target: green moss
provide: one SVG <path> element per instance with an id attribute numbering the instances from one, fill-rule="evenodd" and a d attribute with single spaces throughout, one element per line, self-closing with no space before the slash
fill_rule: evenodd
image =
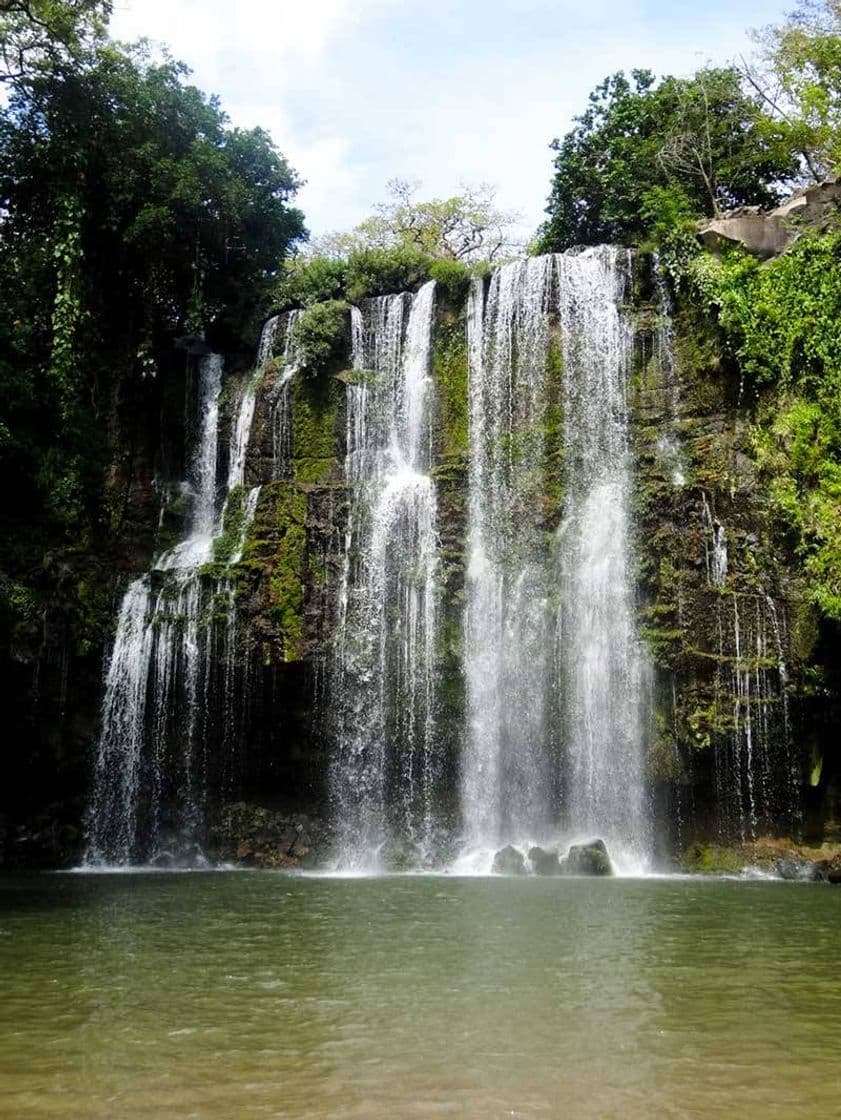
<path id="1" fill-rule="evenodd" d="M 714 874 L 731 874 L 740 872 L 744 864 L 744 859 L 741 853 L 732 849 L 718 845 L 697 843 L 693 845 L 682 854 L 680 862 L 683 870 L 693 873 Z"/>
<path id="2" fill-rule="evenodd" d="M 295 479 L 302 482 L 321 482 L 327 480 L 336 462 L 338 401 L 342 388 L 334 377 L 323 382 L 313 383 L 298 379 L 294 386 L 293 417 L 293 469 Z"/>
<path id="3" fill-rule="evenodd" d="M 256 597 L 257 609 L 255 628 L 267 636 L 266 651 L 277 651 L 283 661 L 297 660 L 302 654 L 301 646 L 304 630 L 303 610 L 307 571 L 307 497 L 293 482 L 273 482 L 262 487 L 260 504 L 246 542 L 244 564 L 258 574 L 260 589 Z"/>
<path id="4" fill-rule="evenodd" d="M 238 485 L 231 490 L 228 496 L 223 514 L 222 532 L 213 542 L 213 559 L 216 563 L 227 564 L 238 546 L 242 535 L 245 513 L 245 485 Z"/>
<path id="5" fill-rule="evenodd" d="M 468 357 L 465 313 L 447 312 L 442 318 L 435 336 L 433 356 L 433 373 L 439 400 L 441 430 L 441 455 L 446 458 L 467 457 L 468 450 Z"/>

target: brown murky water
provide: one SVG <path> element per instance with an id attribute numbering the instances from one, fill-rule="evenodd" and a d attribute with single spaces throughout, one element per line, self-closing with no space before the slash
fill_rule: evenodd
<path id="1" fill-rule="evenodd" d="M 343 880 L 264 873 L 147 874 L 0 878 L 0 1116 L 4 1118 L 159 1118 L 395 1120 L 421 1118 L 561 1117 L 567 1120 L 668 1117 L 808 1120 L 841 1115 L 841 889 L 786 883 L 671 880 L 470 879 L 419 877 Z"/>

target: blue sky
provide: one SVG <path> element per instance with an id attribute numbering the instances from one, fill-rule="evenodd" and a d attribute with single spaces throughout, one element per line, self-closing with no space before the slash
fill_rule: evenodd
<path id="1" fill-rule="evenodd" d="M 307 183 L 298 198 L 313 234 L 349 228 L 368 214 L 393 176 L 421 181 L 425 197 L 455 194 L 462 183 L 492 183 L 500 206 L 522 213 L 521 232 L 528 236 L 540 222 L 551 173 L 550 139 L 564 132 L 596 83 L 614 70 L 644 67 L 660 73 L 686 74 L 707 61 L 721 64 L 751 49 L 747 30 L 779 21 L 793 3 L 768 0 L 668 2 L 664 0 L 577 0 L 427 0 L 422 4 L 396 0 L 115 0 L 112 35 L 129 40 L 142 36 L 164 43 L 193 68 L 196 85 L 218 94 L 235 124 L 264 126 Z"/>

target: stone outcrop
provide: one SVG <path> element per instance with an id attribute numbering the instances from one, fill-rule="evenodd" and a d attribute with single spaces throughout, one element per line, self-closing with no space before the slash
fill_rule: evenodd
<path id="1" fill-rule="evenodd" d="M 782 253 L 805 228 L 822 228 L 830 217 L 837 214 L 841 205 L 841 182 L 827 181 L 799 191 L 779 207 L 771 211 L 763 211 L 757 207 L 744 207 L 703 223 L 697 234 L 709 251 L 716 253 L 728 245 L 739 244 L 750 253 L 762 259 L 767 259 Z"/>

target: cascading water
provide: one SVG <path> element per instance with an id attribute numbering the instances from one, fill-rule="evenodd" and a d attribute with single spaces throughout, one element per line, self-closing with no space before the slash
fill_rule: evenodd
<path id="1" fill-rule="evenodd" d="M 629 255 L 607 248 L 507 264 L 493 275 L 485 301 L 483 284 L 474 281 L 469 308 L 470 485 L 468 595 L 465 654 L 469 722 L 461 786 L 467 847 L 484 850 L 505 841 L 523 845 L 557 835 L 603 837 L 621 866 L 642 867 L 648 855 L 649 833 L 643 766 L 646 672 L 634 626 L 629 502 L 631 482 L 626 390 L 634 334 L 621 309 L 629 276 Z M 549 446 L 550 413 L 563 407 L 564 515 L 553 542 L 543 507 L 560 449 Z M 561 345 L 563 389 L 552 379 L 553 347 Z"/>
<path id="2" fill-rule="evenodd" d="M 106 678 L 101 731 L 95 763 L 93 793 L 87 817 L 87 864 L 126 864 L 156 853 L 163 834 L 192 838 L 200 811 L 201 788 L 197 776 L 198 708 L 200 681 L 199 615 L 202 592 L 195 571 L 210 557 L 215 525 L 216 475 L 221 358 L 213 353 L 200 361 L 196 395 L 198 420 L 188 472 L 193 499 L 188 536 L 173 549 L 161 555 L 151 572 L 130 584 L 120 611 L 115 642 Z M 174 704 L 174 694 L 183 695 L 183 704 Z M 169 819 L 160 817 L 165 803 Z"/>
<path id="3" fill-rule="evenodd" d="M 193 499 L 186 538 L 158 557 L 150 572 L 130 583 L 119 611 L 115 640 L 105 680 L 101 731 L 95 759 L 92 795 L 86 817 L 86 865 L 123 865 L 159 857 L 164 850 L 177 857 L 196 858 L 206 795 L 206 725 L 214 633 L 209 607 L 216 593 L 228 600 L 227 627 L 222 643 L 227 655 L 232 649 L 237 618 L 231 585 L 225 580 L 204 585 L 199 568 L 212 558 L 214 541 L 223 527 L 217 513 L 217 465 L 222 359 L 211 353 L 199 363 L 190 423 L 192 451 L 188 466 L 188 486 Z M 245 461 L 254 413 L 257 384 L 253 378 L 244 384 L 231 433 L 226 494 L 239 490 L 244 480 Z M 256 509 L 260 488 L 255 486 L 244 500 L 242 534 L 230 562 L 240 560 L 248 524 Z M 263 330 L 258 353 L 258 376 L 272 354 L 278 322 L 270 319 Z M 227 666 L 224 689 L 230 690 Z"/>
<path id="4" fill-rule="evenodd" d="M 554 289 L 554 258 L 546 256 L 503 266 L 492 275 L 486 306 L 482 281 L 472 283 L 468 308 L 470 473 L 469 477 L 468 600 L 466 619 L 466 674 L 469 724 L 463 770 L 463 813 L 468 842 L 473 848 L 497 844 L 500 840 L 540 836 L 552 823 L 552 761 L 547 752 L 552 660 L 551 615 L 548 593 L 548 555 L 543 528 L 534 514 L 544 476 L 544 423 L 547 406 L 547 362 L 550 335 L 548 318 Z"/>
<path id="5" fill-rule="evenodd" d="M 619 865 L 642 870 L 648 862 L 651 838 L 644 769 L 649 671 L 635 629 L 630 505 L 632 476 L 626 387 L 633 353 L 633 327 L 622 309 L 630 281 L 630 254 L 607 246 L 559 258 L 560 318 L 564 368 L 565 455 L 567 496 L 564 521 L 558 535 L 561 590 L 558 629 L 563 738 L 567 766 L 566 821 L 568 831 L 603 837 Z"/>
<path id="6" fill-rule="evenodd" d="M 346 478 L 351 490 L 351 506 L 346 534 L 332 690 L 337 742 L 331 777 L 341 866 L 364 866 L 379 843 L 388 838 L 414 842 L 428 856 L 434 839 L 433 799 L 438 767 L 435 743 L 435 659 L 438 563 L 435 487 L 426 471 L 430 461 L 431 350 L 435 284 L 429 282 L 413 297 L 403 294 L 368 300 L 352 314 L 353 367 L 356 374 L 347 389 Z"/>

